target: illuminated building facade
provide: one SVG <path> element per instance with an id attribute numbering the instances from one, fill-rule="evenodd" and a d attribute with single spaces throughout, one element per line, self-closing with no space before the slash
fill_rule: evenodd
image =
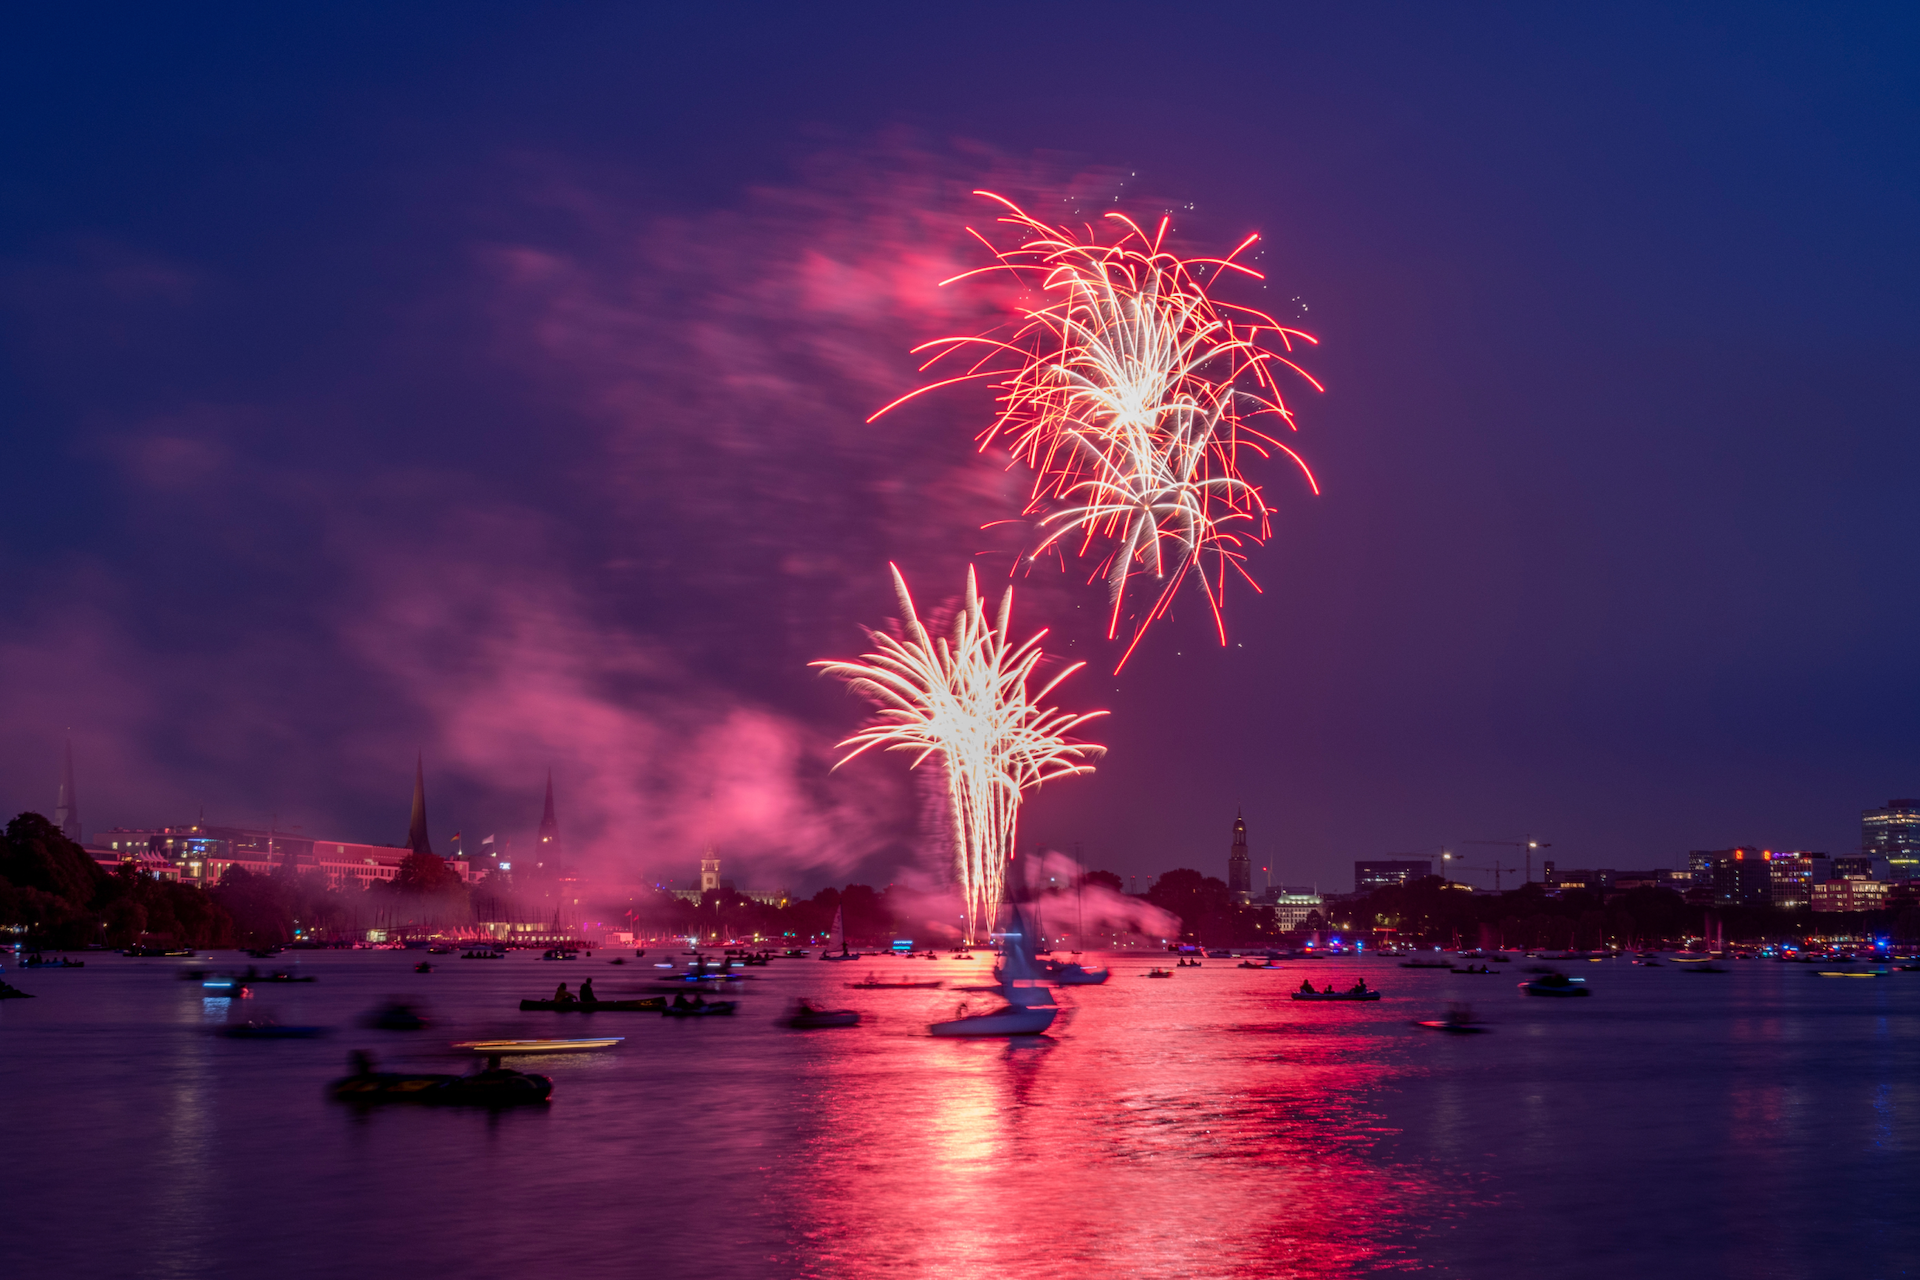
<path id="1" fill-rule="evenodd" d="M 1810 899 L 1812 910 L 1816 913 L 1854 912 L 1878 910 L 1886 907 L 1890 888 L 1886 882 L 1864 879 L 1838 878 L 1813 886 Z"/>
<path id="2" fill-rule="evenodd" d="M 1431 859 L 1390 860 L 1355 860 L 1355 892 L 1363 892 L 1382 887 L 1402 884 L 1433 875 Z"/>
<path id="3" fill-rule="evenodd" d="M 1862 851 L 1864 855 L 1887 859 L 1889 880 L 1897 881 L 1920 880 L 1920 799 L 1892 799 L 1884 808 L 1864 810 L 1862 817 Z"/>

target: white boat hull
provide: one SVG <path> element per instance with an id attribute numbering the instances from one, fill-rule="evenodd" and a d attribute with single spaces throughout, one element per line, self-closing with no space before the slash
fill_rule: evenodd
<path id="1" fill-rule="evenodd" d="M 1009 1005 L 997 1011 L 931 1024 L 928 1031 L 936 1037 L 989 1037 L 1040 1034 L 1049 1029 L 1058 1012 L 1056 1006 L 1022 1007 Z"/>

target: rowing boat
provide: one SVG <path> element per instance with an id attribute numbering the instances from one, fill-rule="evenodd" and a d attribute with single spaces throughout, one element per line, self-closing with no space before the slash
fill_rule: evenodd
<path id="1" fill-rule="evenodd" d="M 583 1051 L 611 1048 L 621 1043 L 625 1037 L 605 1037 L 601 1038 L 488 1040 L 469 1042 L 456 1042 L 452 1047 L 489 1055 L 533 1053 L 551 1053 Z"/>
<path id="2" fill-rule="evenodd" d="M 522 1011 L 590 1012 L 661 1011 L 667 1003 L 663 996 L 647 998 L 622 1000 L 568 1001 L 522 999 L 519 1006 Z"/>

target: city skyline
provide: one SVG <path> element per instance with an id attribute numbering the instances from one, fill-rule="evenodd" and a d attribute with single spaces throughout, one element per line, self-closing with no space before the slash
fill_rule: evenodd
<path id="1" fill-rule="evenodd" d="M 915 38 L 933 18 L 896 15 L 892 37 L 943 50 L 925 76 L 880 100 L 844 87 L 858 76 L 735 83 L 708 52 L 583 73 L 606 93 L 640 95 L 620 124 L 537 81 L 494 101 L 475 89 L 524 53 L 499 30 L 455 50 L 435 24 L 394 14 L 373 46 L 416 49 L 417 75 L 368 70 L 367 101 L 418 108 L 420 135 L 391 135 L 380 110 L 313 127 L 337 71 L 368 57 L 364 31 L 320 21 L 255 97 L 183 27 L 126 47 L 130 72 L 103 82 L 97 61 L 15 69 L 21 117 L 47 113 L 10 168 L 41 200 L 4 205 L 0 404 L 22 445 L 20 499 L 0 518 L 0 570 L 16 604 L 1 635 L 0 795 L 13 809 L 41 808 L 51 754 L 71 725 L 91 821 L 132 823 L 198 808 L 383 837 L 389 770 L 420 746 L 442 764 L 437 804 L 482 829 L 521 821 L 513 795 L 553 762 L 575 813 L 568 840 L 590 858 L 604 835 L 680 848 L 713 840 L 801 873 L 871 877 L 909 863 L 918 836 L 912 785 L 860 769 L 823 782 L 845 708 L 803 668 L 817 654 L 851 651 L 859 619 L 884 617 L 890 557 L 916 580 L 957 582 L 964 558 L 998 578 L 1027 532 L 981 527 L 1004 517 L 1019 478 L 973 450 L 975 406 L 963 394 L 865 419 L 915 384 L 913 341 L 981 329 L 986 300 L 936 283 L 975 261 L 974 188 L 1053 202 L 1164 214 L 1183 252 L 1231 246 L 1252 231 L 1265 278 L 1236 299 L 1320 339 L 1311 371 L 1326 392 L 1291 397 L 1321 495 L 1276 489 L 1273 531 L 1220 648 L 1202 603 L 1178 605 L 1115 680 L 1086 684 L 1111 709 L 1112 752 L 1086 786 L 1042 788 L 1022 823 L 1035 844 L 1080 844 L 1126 875 L 1206 855 L 1213 816 L 1236 804 L 1321 880 L 1358 854 L 1544 830 L 1574 862 L 1760 840 L 1795 848 L 1848 848 L 1856 808 L 1920 789 L 1919 696 L 1898 638 L 1917 607 L 1906 523 L 1914 254 L 1877 158 L 1900 151 L 1898 112 L 1834 48 L 1757 19 L 1740 37 L 1797 67 L 1781 86 L 1708 22 L 1564 14 L 1527 28 L 1299 13 L 1255 24 L 1240 72 L 1157 104 L 1062 113 L 1037 86 L 955 93 L 942 41 Z M 1112 670 L 1100 603 L 1058 570 L 1019 578 L 1023 603 L 1063 649 Z M 876 34 L 795 33 L 820 66 L 869 64 Z M 259 131 L 229 137 L 206 124 L 240 92 Z M 395 202 L 423 147 L 438 175 L 430 198 Z M 1224 105 L 1275 75 L 1270 111 Z M 1778 156 L 1818 168 L 1819 182 L 1779 182 Z"/>

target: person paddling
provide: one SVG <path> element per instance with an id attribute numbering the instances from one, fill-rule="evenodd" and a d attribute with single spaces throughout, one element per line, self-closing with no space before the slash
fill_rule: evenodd
<path id="1" fill-rule="evenodd" d="M 598 998 L 593 990 L 591 978 L 587 978 L 580 985 L 579 1000 L 584 1003 L 597 1003 Z"/>
<path id="2" fill-rule="evenodd" d="M 558 1004 L 573 1004 L 576 998 L 568 991 L 567 984 L 563 982 L 558 985 L 553 1001 Z"/>

